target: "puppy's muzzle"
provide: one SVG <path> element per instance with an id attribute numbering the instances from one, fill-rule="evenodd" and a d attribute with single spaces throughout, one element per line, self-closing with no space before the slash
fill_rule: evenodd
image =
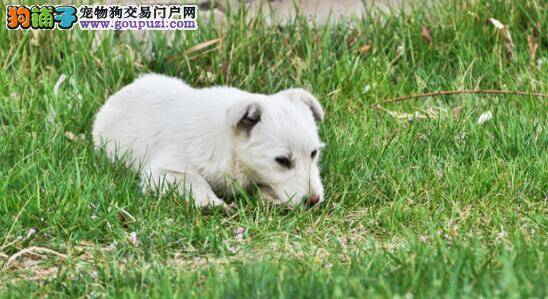
<path id="1" fill-rule="evenodd" d="M 278 203 L 284 202 L 280 200 L 273 188 L 265 184 L 259 184 L 258 186 L 259 190 L 273 199 L 273 202 Z M 317 205 L 320 201 L 320 196 L 316 194 L 312 194 L 306 195 L 302 197 L 300 203 L 306 205 L 310 207 Z"/>
<path id="2" fill-rule="evenodd" d="M 307 203 L 310 207 L 314 206 L 320 202 L 320 196 L 316 194 L 311 194 L 311 195 L 303 197 L 303 202 Z"/>

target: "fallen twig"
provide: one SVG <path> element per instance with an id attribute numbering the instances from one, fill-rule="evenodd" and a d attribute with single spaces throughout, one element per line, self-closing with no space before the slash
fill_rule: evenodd
<path id="1" fill-rule="evenodd" d="M 9 237 L 11 233 L 21 214 L 26 207 L 29 202 L 30 202 L 31 198 L 29 198 L 25 203 L 16 216 L 13 222 L 8 231 L 5 235 L 4 240 L 0 246 L 0 250 L 2 250 L 7 246 L 8 240 Z M 17 239 L 13 242 L 9 244 L 11 244 L 19 240 L 20 239 Z"/>
<path id="2" fill-rule="evenodd" d="M 66 259 L 68 255 L 62 254 L 60 253 L 50 249 L 42 247 L 33 246 L 22 250 L 9 257 L 4 266 L 5 269 L 10 268 L 14 261 L 18 259 L 20 257 L 26 254 L 38 256 L 41 256 L 41 254 L 49 254 L 54 255 L 61 259 Z"/>
<path id="3" fill-rule="evenodd" d="M 516 95 L 531 96 L 544 97 L 548 97 L 548 94 L 538 93 L 532 93 L 520 91 L 500 90 L 453 90 L 449 91 L 441 91 L 425 93 L 421 94 L 407 95 L 389 99 L 381 104 L 385 104 L 399 102 L 410 99 L 423 97 L 444 95 L 465 94 L 507 94 Z"/>
<path id="4" fill-rule="evenodd" d="M 202 50 L 209 47 L 214 44 L 222 42 L 223 38 L 218 38 L 210 40 L 198 44 L 193 46 L 190 48 L 184 51 L 182 54 L 187 56 L 194 53 Z M 182 53 L 177 53 L 173 55 L 172 55 L 167 58 L 167 61 L 170 62 L 180 57 Z"/>
<path id="5" fill-rule="evenodd" d="M 416 111 L 413 113 L 405 113 L 393 111 L 387 109 L 383 107 L 379 104 L 375 105 L 375 109 L 384 111 L 394 118 L 398 120 L 402 120 L 409 121 L 424 119 L 430 119 L 439 118 L 448 113 L 444 108 L 438 107 L 431 107 L 424 111 Z"/>

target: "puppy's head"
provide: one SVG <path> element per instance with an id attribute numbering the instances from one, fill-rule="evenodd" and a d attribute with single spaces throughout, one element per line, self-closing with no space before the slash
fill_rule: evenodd
<path id="1" fill-rule="evenodd" d="M 259 187 L 263 198 L 274 203 L 286 203 L 294 207 L 300 204 L 314 205 L 324 200 L 323 187 L 318 166 L 320 151 L 323 145 L 319 138 L 316 125 L 324 119 L 324 111 L 316 98 L 303 89 L 288 89 L 272 95 L 252 95 L 231 107 L 228 112 L 228 120 L 233 132 L 233 147 L 238 160 L 246 173 Z"/>

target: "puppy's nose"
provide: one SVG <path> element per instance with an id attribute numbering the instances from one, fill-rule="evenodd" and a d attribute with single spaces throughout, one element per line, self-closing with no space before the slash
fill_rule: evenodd
<path id="1" fill-rule="evenodd" d="M 310 194 L 308 201 L 309 201 L 309 205 L 312 206 L 316 205 L 319 201 L 320 200 L 320 196 L 316 194 L 312 194 L 311 196 Z"/>

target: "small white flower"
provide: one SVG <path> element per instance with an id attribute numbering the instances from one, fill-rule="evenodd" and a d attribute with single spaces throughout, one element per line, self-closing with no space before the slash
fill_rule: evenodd
<path id="1" fill-rule="evenodd" d="M 136 246 L 138 242 L 137 237 L 137 236 L 136 232 L 131 232 L 130 237 L 130 243 L 135 246 Z"/>
<path id="2" fill-rule="evenodd" d="M 348 238 L 344 237 L 341 237 L 337 238 L 337 239 L 340 245 L 344 246 L 343 247 L 347 245 L 348 243 Z"/>
<path id="3" fill-rule="evenodd" d="M 27 236 L 26 237 L 28 238 L 35 234 L 37 231 L 35 228 L 30 228 L 27 233 Z"/>
<path id="4" fill-rule="evenodd" d="M 457 136 L 456 137 L 457 142 L 461 143 L 465 143 L 466 133 L 467 132 L 462 132 Z"/>
<path id="5" fill-rule="evenodd" d="M 369 84 L 365 86 L 363 90 L 364 93 L 368 93 L 371 89 L 371 87 Z"/>
<path id="6" fill-rule="evenodd" d="M 424 243 L 426 243 L 428 239 L 428 236 L 424 235 L 421 235 L 419 238 L 420 241 Z"/>
<path id="7" fill-rule="evenodd" d="M 482 124 L 492 119 L 493 116 L 491 111 L 488 111 L 481 114 L 478 119 L 478 124 Z"/>
<path id="8" fill-rule="evenodd" d="M 243 235 L 245 231 L 246 230 L 242 227 L 238 227 L 236 231 L 236 239 L 238 242 L 242 242 L 243 240 Z"/>

